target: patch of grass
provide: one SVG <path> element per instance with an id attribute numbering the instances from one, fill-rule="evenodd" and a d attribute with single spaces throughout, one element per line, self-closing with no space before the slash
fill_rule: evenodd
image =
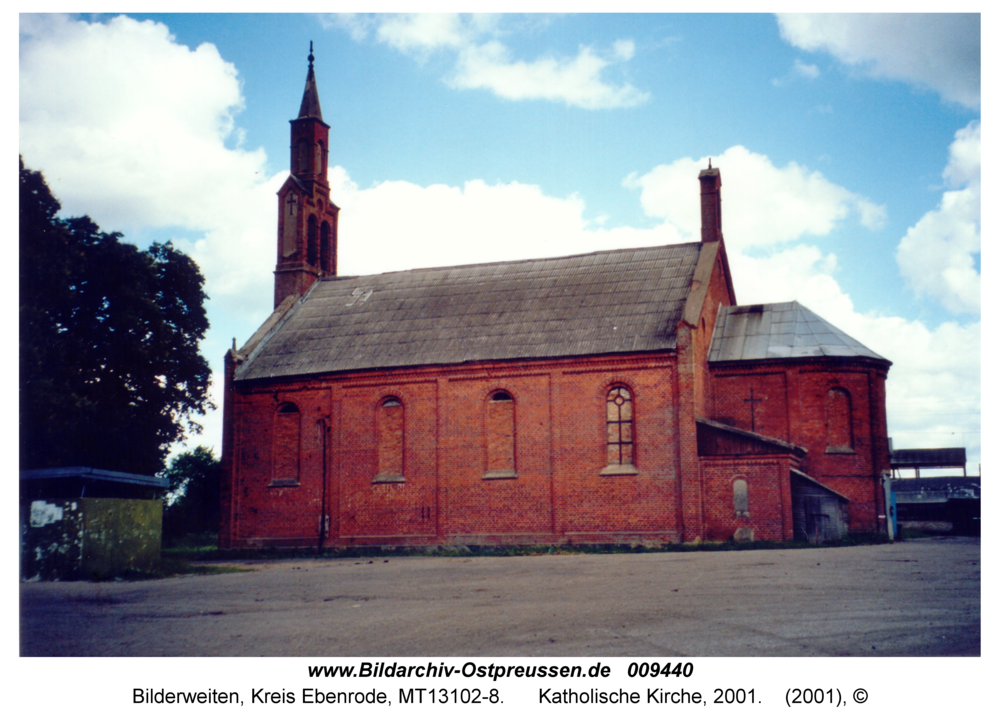
<path id="1" fill-rule="evenodd" d="M 318 550 L 314 547 L 298 548 L 219 549 L 207 546 L 187 546 L 164 550 L 164 558 L 171 558 L 179 562 L 221 562 L 235 560 L 324 559 L 340 559 L 390 557 L 498 557 L 585 554 L 626 554 L 708 552 L 839 547 L 888 543 L 888 539 L 883 535 L 871 534 L 854 534 L 847 537 L 817 545 L 801 541 L 778 542 L 772 541 L 737 542 L 733 540 L 695 544 L 675 543 L 658 545 L 640 544 L 527 545 L 521 546 L 483 545 L 444 545 L 428 547 L 376 546 Z"/>
<path id="2" fill-rule="evenodd" d="M 164 542 L 163 552 L 171 556 L 182 556 L 201 553 L 210 553 L 218 549 L 218 535 L 213 533 L 202 533 L 200 534 L 190 534 Z"/>
<path id="3" fill-rule="evenodd" d="M 932 538 L 950 535 L 946 532 L 933 530 L 926 530 L 917 528 L 899 527 L 898 539 L 903 540 L 907 540 Z"/>
<path id="4" fill-rule="evenodd" d="M 179 576 L 225 574 L 250 571 L 254 570 L 243 567 L 218 565 L 192 564 L 189 560 L 178 557 L 162 556 L 158 564 L 153 570 L 128 570 L 123 574 L 115 577 L 114 581 L 135 581 L 157 579 Z M 111 581 L 110 580 L 93 580 L 96 581 Z"/>

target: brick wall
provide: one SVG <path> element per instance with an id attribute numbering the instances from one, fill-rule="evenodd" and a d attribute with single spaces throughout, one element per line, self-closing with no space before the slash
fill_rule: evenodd
<path id="1" fill-rule="evenodd" d="M 757 456 L 752 459 L 721 459 L 705 458 L 703 465 L 703 483 L 705 498 L 705 532 L 709 539 L 727 539 L 736 535 L 738 529 L 753 529 L 753 540 L 791 540 L 793 531 L 789 480 L 791 461 L 788 456 Z M 734 483 L 739 478 L 747 483 L 748 516 L 737 516 L 734 501 Z"/>
<path id="2" fill-rule="evenodd" d="M 880 490 L 880 473 L 888 468 L 887 434 L 884 412 L 887 363 L 869 359 L 794 359 L 713 365 L 711 418 L 727 424 L 790 442 L 809 449 L 800 470 L 851 499 L 848 510 L 851 531 L 877 531 L 881 528 L 878 517 L 885 512 Z M 754 398 L 754 415 L 751 419 L 751 390 Z"/>
<path id="3" fill-rule="evenodd" d="M 679 540 L 679 480 L 676 373 L 673 355 L 648 355 L 516 364 L 487 364 L 351 374 L 307 381 L 273 383 L 230 388 L 232 458 L 227 459 L 230 493 L 222 539 L 232 545 L 318 544 L 322 518 L 329 516 L 328 544 L 420 544 L 446 541 L 486 542 Z M 633 405 L 635 450 L 634 469 L 607 466 L 607 393 L 617 385 L 630 389 Z M 380 437 L 401 438 L 401 481 L 381 481 Z M 299 475 L 293 482 L 277 457 L 292 445 L 290 403 L 298 410 Z M 402 418 L 401 435 L 393 431 L 392 418 Z M 390 396 L 402 405 L 386 409 L 382 404 Z M 498 390 L 511 400 L 491 401 Z"/>

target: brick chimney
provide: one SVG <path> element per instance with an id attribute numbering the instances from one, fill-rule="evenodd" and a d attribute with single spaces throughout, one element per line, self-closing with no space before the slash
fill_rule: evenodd
<path id="1" fill-rule="evenodd" d="M 710 159 L 708 169 L 702 170 L 699 175 L 699 179 L 701 187 L 701 216 L 702 220 L 701 239 L 703 243 L 722 241 L 721 210 L 721 175 L 718 168 L 712 168 Z"/>

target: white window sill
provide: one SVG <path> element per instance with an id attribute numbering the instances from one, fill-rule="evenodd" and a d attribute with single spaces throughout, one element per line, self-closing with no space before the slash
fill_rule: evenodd
<path id="1" fill-rule="evenodd" d="M 483 474 L 482 479 L 509 479 L 518 478 L 517 470 L 510 469 L 506 470 L 494 470 L 488 471 Z"/>
<path id="2" fill-rule="evenodd" d="M 628 464 L 624 465 L 610 465 L 601 470 L 600 475 L 605 476 L 632 475 L 638 475 L 638 470 L 634 465 Z"/>

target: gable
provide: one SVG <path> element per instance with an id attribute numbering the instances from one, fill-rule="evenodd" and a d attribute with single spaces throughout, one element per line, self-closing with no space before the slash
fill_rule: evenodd
<path id="1" fill-rule="evenodd" d="M 414 270 L 365 276 L 325 278 L 318 281 L 272 333 L 235 372 L 236 381 L 358 370 L 477 361 L 548 358 L 675 349 L 675 331 L 689 294 L 702 244 L 695 243 L 602 252 L 569 257 Z"/>

